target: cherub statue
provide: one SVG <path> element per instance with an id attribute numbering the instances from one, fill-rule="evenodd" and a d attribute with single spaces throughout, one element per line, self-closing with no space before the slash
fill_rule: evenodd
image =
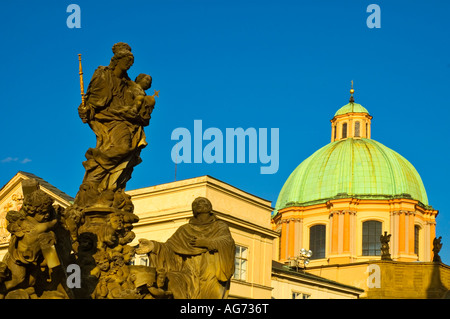
<path id="1" fill-rule="evenodd" d="M 128 244 L 132 242 L 136 236 L 134 232 L 131 230 L 134 228 L 133 223 L 137 223 L 139 221 L 139 217 L 133 213 L 123 213 L 123 229 L 120 235 L 119 242 L 120 245 L 124 245 Z"/>
<path id="2" fill-rule="evenodd" d="M 81 224 L 84 223 L 84 214 L 80 208 L 76 205 L 73 205 L 68 207 L 68 208 L 64 210 L 63 215 L 64 227 L 69 231 L 74 250 L 78 252 L 78 229 Z"/>
<path id="3" fill-rule="evenodd" d="M 138 114 L 142 121 L 143 125 L 148 125 L 153 110 L 155 105 L 155 96 L 159 96 L 157 90 L 153 96 L 146 95 L 145 91 L 151 87 L 152 82 L 152 78 L 150 75 L 141 73 L 136 77 L 135 81 L 136 85 L 132 86 L 132 93 L 134 101 L 132 112 Z"/>
<path id="4" fill-rule="evenodd" d="M 108 295 L 108 287 L 107 287 L 109 279 L 108 273 L 110 269 L 110 257 L 105 251 L 99 250 L 93 256 L 96 262 L 96 267 L 91 271 L 91 275 L 98 278 L 98 282 L 91 296 L 95 299 L 106 299 Z"/>
<path id="5" fill-rule="evenodd" d="M 106 223 L 99 229 L 97 234 L 98 238 L 98 249 L 105 249 L 108 247 L 113 247 L 117 245 L 119 240 L 120 235 L 123 230 L 123 214 L 119 212 L 115 213 L 112 213 L 108 215 L 106 219 Z"/>
<path id="6" fill-rule="evenodd" d="M 139 217 L 133 213 L 134 209 L 134 206 L 131 200 L 131 196 L 127 194 L 121 189 L 116 191 L 114 199 L 114 207 L 120 211 L 122 218 L 122 226 L 120 230 L 118 228 L 119 234 L 119 245 L 125 245 L 133 241 L 136 235 L 132 231 L 133 227 L 133 223 L 137 223 L 139 221 Z"/>
<path id="7" fill-rule="evenodd" d="M 6 218 L 8 222 L 7 228 L 11 233 L 11 239 L 8 251 L 3 260 L 11 272 L 11 279 L 4 281 L 4 289 L 10 290 L 22 283 L 25 279 L 30 268 L 28 267 L 47 267 L 51 273 L 51 269 L 60 265 L 60 261 L 55 248 L 56 238 L 55 233 L 51 230 L 57 222 L 53 205 L 53 199 L 39 188 L 24 197 L 24 202 L 20 211 L 12 211 L 8 212 Z"/>

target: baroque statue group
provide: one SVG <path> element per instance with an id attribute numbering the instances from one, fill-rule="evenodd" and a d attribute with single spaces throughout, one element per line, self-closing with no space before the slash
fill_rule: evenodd
<path id="1" fill-rule="evenodd" d="M 155 106 L 155 97 L 146 94 L 152 83 L 152 76 L 140 73 L 133 82 L 127 74 L 135 59 L 129 44 L 119 42 L 112 47 L 113 55 L 108 66 L 99 66 L 95 71 L 77 110 L 81 120 L 88 125 L 96 135 L 96 147 L 87 149 L 84 163 L 85 175 L 72 205 L 66 208 L 55 205 L 53 199 L 40 188 L 38 181 L 32 179 L 23 181 L 22 186 L 24 201 L 19 211 L 9 211 L 6 216 L 7 228 L 11 235 L 8 251 L 0 264 L 0 299 L 171 299 L 227 298 L 229 289 L 230 279 L 234 272 L 235 244 L 226 223 L 216 218 L 208 198 L 198 197 L 192 203 L 193 216 L 188 223 L 178 228 L 165 243 L 147 239 L 139 239 L 136 243 L 133 227 L 139 220 L 130 197 L 125 191 L 126 183 L 130 180 L 134 167 L 141 162 L 140 153 L 146 146 L 144 127 L 148 125 Z M 132 261 L 135 254 L 148 254 L 149 265 L 134 265 Z"/>

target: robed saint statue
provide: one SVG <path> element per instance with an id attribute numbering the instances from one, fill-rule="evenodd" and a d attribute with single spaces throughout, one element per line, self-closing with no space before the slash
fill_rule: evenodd
<path id="1" fill-rule="evenodd" d="M 234 272 L 235 243 L 225 222 L 217 219 L 212 211 L 212 205 L 208 199 L 199 196 L 192 204 L 193 216 L 188 223 L 182 226 L 164 243 L 143 239 L 139 239 L 139 246 L 135 252 L 149 254 L 151 266 L 155 267 L 157 272 L 164 272 L 168 279 L 168 289 L 175 299 L 222 299 L 228 296 L 230 280 Z"/>

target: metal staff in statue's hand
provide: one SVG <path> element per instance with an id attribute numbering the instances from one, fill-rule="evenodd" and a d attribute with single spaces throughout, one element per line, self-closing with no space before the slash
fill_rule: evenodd
<path id="1" fill-rule="evenodd" d="M 81 95 L 81 101 L 82 99 L 80 106 L 78 107 L 78 111 L 79 115 L 82 120 L 83 123 L 87 123 L 88 121 L 89 114 L 88 110 L 89 110 L 86 106 L 85 99 L 84 86 L 83 75 L 81 59 L 81 54 L 78 54 L 79 66 L 80 87 Z"/>

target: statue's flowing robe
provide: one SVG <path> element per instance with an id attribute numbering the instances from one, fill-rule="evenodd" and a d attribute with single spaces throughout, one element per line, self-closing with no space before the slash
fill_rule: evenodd
<path id="1" fill-rule="evenodd" d="M 130 87 L 135 84 L 126 76 L 122 78 L 117 78 L 109 67 L 100 66 L 96 70 L 89 84 L 85 99 L 85 105 L 80 105 L 79 110 L 84 116 L 97 137 L 97 144 L 95 149 L 91 148 L 86 152 L 86 160 L 83 164 L 86 170 L 85 181 L 93 182 L 99 185 L 99 190 L 125 188 L 125 184 L 131 177 L 131 173 L 134 167 L 141 162 L 140 152 L 147 144 L 142 126 L 136 123 L 138 121 L 130 111 L 133 102 L 128 98 Z"/>
<path id="2" fill-rule="evenodd" d="M 210 222 L 202 224 L 198 223 L 196 219 L 192 218 L 188 224 L 182 226 L 164 243 L 154 242 L 155 246 L 153 251 L 150 255 L 152 265 L 158 269 L 163 269 L 167 272 L 167 276 L 169 280 L 169 288 L 176 299 L 220 299 L 228 297 L 229 283 L 235 267 L 234 261 L 235 251 L 235 244 L 228 228 L 227 224 L 222 221 L 218 220 L 214 217 Z M 209 242 L 209 249 L 196 247 L 192 246 L 189 242 L 193 237 L 202 238 L 206 238 Z"/>

